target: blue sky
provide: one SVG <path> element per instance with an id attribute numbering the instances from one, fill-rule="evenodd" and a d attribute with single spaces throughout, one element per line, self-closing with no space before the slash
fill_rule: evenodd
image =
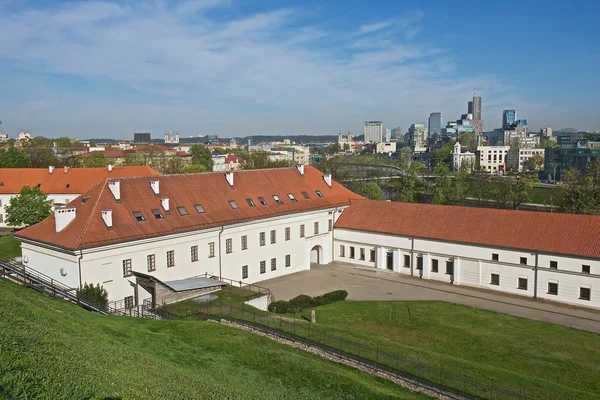
<path id="1" fill-rule="evenodd" d="M 79 1 L 75 2 L 0 0 L 0 111 L 1 129 L 13 136 L 23 128 L 35 135 L 126 138 L 139 131 L 150 131 L 157 138 L 166 130 L 177 129 L 183 137 L 210 134 L 243 136 L 257 134 L 333 134 L 340 130 L 361 133 L 364 120 L 383 120 L 386 127 L 407 129 L 411 123 L 426 123 L 429 112 L 442 111 L 445 121 L 459 118 L 475 89 L 483 98 L 484 129 L 500 127 L 502 109 L 514 109 L 536 129 L 545 126 L 600 130 L 599 101 L 600 29 L 600 3 L 592 1 L 418 1 L 276 1 L 202 0 L 176 1 Z"/>

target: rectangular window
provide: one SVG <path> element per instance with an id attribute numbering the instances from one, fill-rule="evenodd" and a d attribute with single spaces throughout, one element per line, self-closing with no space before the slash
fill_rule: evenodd
<path id="1" fill-rule="evenodd" d="M 276 258 L 272 258 L 271 261 L 271 271 L 275 271 L 276 269 Z"/>
<path id="2" fill-rule="evenodd" d="M 454 275 L 454 261 L 447 261 L 446 264 L 446 274 L 450 275 Z"/>
<path id="3" fill-rule="evenodd" d="M 247 279 L 248 277 L 248 265 L 244 265 L 243 267 L 242 265 L 242 279 Z"/>
<path id="4" fill-rule="evenodd" d="M 156 270 L 155 255 L 153 254 L 149 255 L 147 255 L 147 266 L 148 272 L 151 272 Z"/>
<path id="5" fill-rule="evenodd" d="M 274 200 L 275 200 L 277 204 L 283 204 L 283 203 L 280 198 L 276 195 L 274 195 L 272 196 Z"/>
<path id="6" fill-rule="evenodd" d="M 557 269 L 558 263 L 557 261 L 550 261 L 550 269 Z"/>
<path id="7" fill-rule="evenodd" d="M 319 222 L 315 222 L 314 225 L 314 235 L 318 235 L 319 233 Z"/>
<path id="8" fill-rule="evenodd" d="M 266 243 L 264 242 L 266 241 L 265 236 L 265 232 L 260 232 L 259 235 L 259 245 L 261 246 L 265 246 Z"/>
<path id="9" fill-rule="evenodd" d="M 493 253 L 492 254 L 492 260 L 495 261 L 499 261 L 499 254 Z"/>
<path id="10" fill-rule="evenodd" d="M 291 255 L 286 255 L 285 258 L 285 267 L 290 267 L 291 265 Z"/>
<path id="11" fill-rule="evenodd" d="M 582 265 L 582 273 L 590 274 L 591 272 L 591 270 L 590 265 Z"/>
<path id="12" fill-rule="evenodd" d="M 133 211 L 133 214 L 136 219 L 138 222 L 145 221 L 147 221 L 146 220 L 142 214 L 138 211 Z"/>
<path id="13" fill-rule="evenodd" d="M 124 298 L 124 304 L 125 308 L 133 308 L 134 306 L 134 297 L 132 296 L 128 296 Z"/>
<path id="14" fill-rule="evenodd" d="M 491 275 L 490 282 L 491 285 L 495 285 L 498 286 L 499 284 L 499 274 L 492 273 Z"/>
<path id="15" fill-rule="evenodd" d="M 321 198 L 324 197 L 324 196 L 320 190 L 316 190 L 315 193 L 316 191 L 317 196 Z"/>
<path id="16" fill-rule="evenodd" d="M 234 209 L 239 209 L 239 207 L 237 203 L 233 200 L 230 200 L 229 202 L 230 206 Z"/>
<path id="17" fill-rule="evenodd" d="M 199 214 L 205 213 L 205 211 L 202 205 L 198 204 L 194 205 L 194 206 L 196 210 Z"/>
<path id="18" fill-rule="evenodd" d="M 528 282 L 527 283 L 527 278 L 518 278 L 518 289 L 525 290 L 527 290 Z"/>
<path id="19" fill-rule="evenodd" d="M 438 260 L 436 259 L 432 259 L 431 272 L 438 273 Z"/>
<path id="20" fill-rule="evenodd" d="M 292 193 L 288 193 L 288 195 L 289 199 L 293 202 L 297 202 L 297 200 L 293 194 Z"/>
<path id="21" fill-rule="evenodd" d="M 241 238 L 241 249 L 243 250 L 247 250 L 248 247 L 247 242 L 247 235 L 243 235 Z"/>
<path id="22" fill-rule="evenodd" d="M 226 239 L 226 252 L 227 254 L 232 253 L 232 239 Z"/>
<path id="23" fill-rule="evenodd" d="M 376 253 L 375 249 L 371 249 L 370 252 L 370 262 L 375 262 L 376 257 Z"/>
<path id="24" fill-rule="evenodd" d="M 520 257 L 520 264 L 523 265 L 527 265 L 527 258 L 525 257 Z"/>
<path id="25" fill-rule="evenodd" d="M 160 219 L 165 218 L 159 209 L 152 209 L 151 211 L 154 216 L 156 219 Z"/>
<path id="26" fill-rule="evenodd" d="M 261 261 L 260 264 L 260 274 L 262 274 L 266 273 L 266 261 Z"/>
<path id="27" fill-rule="evenodd" d="M 184 206 L 179 206 L 177 207 L 176 207 L 178 211 L 181 216 L 185 216 L 190 215 Z"/>
<path id="28" fill-rule="evenodd" d="M 355 249 L 352 245 L 350 248 L 350 258 L 353 259 L 355 258 Z"/>
<path id="29" fill-rule="evenodd" d="M 304 197 L 306 199 L 310 199 L 310 197 L 307 192 L 303 191 L 301 193 Z"/>
<path id="30" fill-rule="evenodd" d="M 270 242 L 271 244 L 275 244 L 276 242 L 276 230 L 271 230 L 270 233 Z"/>
<path id="31" fill-rule="evenodd" d="M 332 219 L 329 219 L 328 222 L 328 231 L 331 232 L 333 228 L 333 223 Z"/>
<path id="32" fill-rule="evenodd" d="M 191 247 L 191 262 L 194 262 L 198 261 L 198 246 L 196 245 L 192 246 Z"/>
<path id="33" fill-rule="evenodd" d="M 290 240 L 291 232 L 290 234 L 290 229 L 291 228 L 287 227 L 285 229 L 285 240 L 288 241 Z"/>
<path id="34" fill-rule="evenodd" d="M 359 259 L 363 261 L 365 260 L 365 250 L 364 248 L 360 248 L 359 253 Z"/>
<path id="35" fill-rule="evenodd" d="M 175 250 L 169 250 L 171 251 L 167 251 L 167 267 L 173 267 L 175 266 L 174 251 Z"/>
<path id="36" fill-rule="evenodd" d="M 247 198 L 245 199 L 247 203 L 250 207 L 254 207 L 255 205 L 255 204 L 251 198 Z"/>
<path id="37" fill-rule="evenodd" d="M 417 264 L 416 269 L 419 270 L 423 270 L 423 258 L 422 256 L 418 256 L 417 259 Z"/>
<path id="38" fill-rule="evenodd" d="M 345 257 L 345 247 L 344 245 L 340 245 L 339 248 L 339 256 L 341 257 Z"/>
<path id="39" fill-rule="evenodd" d="M 214 242 L 210 242 L 209 245 L 209 258 L 211 258 L 215 257 L 215 246 Z"/>
<path id="40" fill-rule="evenodd" d="M 590 301 L 591 297 L 591 290 L 590 288 L 586 288 L 580 287 L 580 295 L 579 297 L 580 299 Z"/>
<path id="41" fill-rule="evenodd" d="M 4 215 L 0 214 L 0 223 L 1 223 L 5 222 L 3 220 L 3 216 Z"/>
<path id="42" fill-rule="evenodd" d="M 558 283 L 548 283 L 548 294 L 555 295 L 559 294 L 558 293 Z"/>
<path id="43" fill-rule="evenodd" d="M 127 260 L 123 260 L 123 276 L 126 277 L 132 276 L 132 263 L 131 259 L 125 259 Z"/>
<path id="44" fill-rule="evenodd" d="M 300 238 L 304 238 L 305 236 L 305 225 L 303 224 L 301 225 L 300 226 Z"/>
<path id="45" fill-rule="evenodd" d="M 258 197 L 258 199 L 262 206 L 263 205 L 267 205 L 267 204 L 266 200 L 262 197 Z"/>
<path id="46" fill-rule="evenodd" d="M 411 258 L 410 255 L 404 255 L 404 267 L 406 268 L 410 268 L 410 262 Z"/>

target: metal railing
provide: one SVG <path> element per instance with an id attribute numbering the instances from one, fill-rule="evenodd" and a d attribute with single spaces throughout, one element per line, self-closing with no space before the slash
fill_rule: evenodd
<path id="1" fill-rule="evenodd" d="M 269 302 L 273 301 L 273 297 L 270 289 L 254 284 L 247 283 L 239 280 L 235 280 L 223 277 L 220 277 L 217 275 L 206 273 L 197 277 L 200 277 L 214 279 L 242 289 L 246 289 L 255 292 L 259 294 L 268 296 Z"/>

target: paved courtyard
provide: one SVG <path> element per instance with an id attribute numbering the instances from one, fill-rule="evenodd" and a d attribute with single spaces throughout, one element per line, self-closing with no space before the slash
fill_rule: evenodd
<path id="1" fill-rule="evenodd" d="M 591 310 L 563 305 L 546 301 L 538 301 L 514 295 L 498 294 L 486 289 L 471 288 L 433 281 L 342 263 L 332 263 L 328 265 L 313 265 L 310 270 L 260 282 L 259 284 L 270 289 L 276 300 L 288 300 L 300 294 L 315 296 L 332 290 L 343 289 L 349 292 L 348 300 L 363 301 L 434 300 L 445 301 L 568 326 L 600 333 L 600 311 Z"/>

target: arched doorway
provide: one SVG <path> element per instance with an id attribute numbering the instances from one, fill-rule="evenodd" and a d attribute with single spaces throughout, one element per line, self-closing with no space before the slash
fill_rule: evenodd
<path id="1" fill-rule="evenodd" d="M 310 254 L 310 262 L 313 263 L 319 264 L 323 263 L 323 249 L 320 245 L 316 245 L 312 247 Z"/>

